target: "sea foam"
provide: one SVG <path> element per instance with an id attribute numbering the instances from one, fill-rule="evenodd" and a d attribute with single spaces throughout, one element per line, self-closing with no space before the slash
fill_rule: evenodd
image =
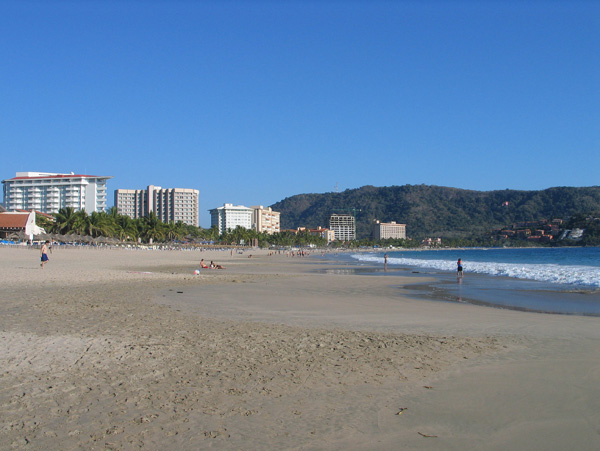
<path id="1" fill-rule="evenodd" d="M 474 273 L 495 276 L 500 276 L 532 280 L 561 284 L 568 284 L 600 287 L 600 267 L 572 265 L 542 264 L 519 263 L 479 262 L 472 261 L 463 264 L 465 273 Z M 456 272 L 456 261 L 442 260 L 430 260 L 389 257 L 388 266 L 407 266 Z M 384 264 L 384 259 L 381 255 L 359 253 L 351 256 L 356 260 L 367 263 Z"/>

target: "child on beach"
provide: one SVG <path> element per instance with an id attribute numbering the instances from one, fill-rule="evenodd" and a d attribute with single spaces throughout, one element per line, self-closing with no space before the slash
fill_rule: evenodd
<path id="1" fill-rule="evenodd" d="M 458 259 L 457 266 L 457 276 L 458 278 L 462 278 L 463 274 L 463 268 L 461 259 Z"/>
<path id="2" fill-rule="evenodd" d="M 49 240 L 46 240 L 44 244 L 42 245 L 41 250 L 41 263 L 40 265 L 43 270 L 44 268 L 45 263 L 49 261 L 48 254 L 47 256 L 48 250 Z"/>

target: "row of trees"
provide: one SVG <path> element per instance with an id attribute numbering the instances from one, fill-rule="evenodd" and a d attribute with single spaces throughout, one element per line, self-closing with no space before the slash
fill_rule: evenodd
<path id="1" fill-rule="evenodd" d="M 180 240 L 189 235 L 196 237 L 199 236 L 199 229 L 180 222 L 176 223 L 171 222 L 166 224 L 159 220 L 156 214 L 152 213 L 144 218 L 134 219 L 118 213 L 115 207 L 106 212 L 93 212 L 89 214 L 84 210 L 75 211 L 71 206 L 60 210 L 54 215 L 54 221 L 38 215 L 37 220 L 38 225 L 42 227 L 49 233 L 67 235 L 83 235 L 95 238 L 101 237 L 114 238 L 120 241 L 136 241 L 140 240 L 145 242 L 154 241 L 175 241 Z"/>
<path id="2" fill-rule="evenodd" d="M 217 226 L 206 229 L 178 222 L 163 223 L 153 212 L 143 218 L 133 219 L 128 216 L 119 214 L 117 208 L 113 207 L 106 212 L 93 212 L 89 214 L 84 210 L 75 211 L 72 207 L 67 207 L 54 214 L 54 221 L 38 214 L 36 223 L 48 233 L 66 235 L 82 235 L 97 238 L 103 237 L 110 238 L 123 242 L 129 241 L 150 243 L 185 242 L 228 244 L 249 244 L 256 243 L 263 248 L 270 245 L 283 246 L 299 246 L 312 245 L 323 246 L 327 244 L 325 239 L 311 235 L 307 232 L 296 234 L 287 232 L 271 235 L 240 227 L 219 234 Z"/>

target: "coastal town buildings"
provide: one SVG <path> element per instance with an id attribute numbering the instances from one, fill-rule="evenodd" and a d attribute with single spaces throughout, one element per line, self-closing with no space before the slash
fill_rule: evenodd
<path id="1" fill-rule="evenodd" d="M 330 216 L 329 223 L 329 228 L 334 232 L 335 240 L 340 241 L 347 241 L 356 240 L 355 216 L 351 214 L 343 214 L 335 213 Z"/>
<path id="2" fill-rule="evenodd" d="M 288 229 L 284 231 L 296 234 L 296 235 L 302 232 L 307 232 L 311 235 L 320 237 L 326 240 L 328 244 L 335 241 L 335 235 L 334 231 L 329 229 L 319 226 L 314 229 L 308 229 L 305 227 L 299 227 L 296 229 Z"/>
<path id="3" fill-rule="evenodd" d="M 219 235 L 228 230 L 234 230 L 239 226 L 248 229 L 252 229 L 253 219 L 253 209 L 251 208 L 240 205 L 234 205 L 230 203 L 225 203 L 223 206 L 209 210 L 211 217 L 211 226 L 217 226 Z"/>
<path id="4" fill-rule="evenodd" d="M 319 226 L 315 229 L 309 229 L 309 233 L 314 236 L 318 236 L 322 238 L 326 239 L 328 244 L 334 241 L 335 241 L 335 235 L 334 231 L 326 228 L 321 228 L 323 227 Z"/>
<path id="5" fill-rule="evenodd" d="M 523 222 L 515 223 L 510 227 L 505 228 L 492 231 L 491 235 L 498 239 L 504 240 L 513 239 L 527 240 L 533 242 L 548 243 L 556 241 L 567 236 L 560 236 L 564 232 L 562 228 L 563 219 L 545 220 Z"/>
<path id="6" fill-rule="evenodd" d="M 252 228 L 259 233 L 265 232 L 269 235 L 280 232 L 280 212 L 273 211 L 271 207 L 265 208 L 261 205 L 259 206 L 252 206 L 253 211 Z"/>
<path id="7" fill-rule="evenodd" d="M 116 189 L 114 195 L 114 204 L 119 213 L 135 219 L 149 215 L 152 211 L 163 223 L 174 222 L 181 222 L 190 225 L 199 226 L 199 191 L 194 189 L 178 188 L 163 188 L 159 186 L 150 185 L 145 189 L 138 190 L 124 189 Z"/>
<path id="8" fill-rule="evenodd" d="M 101 176 L 74 174 L 75 173 L 66 174 L 39 172 L 17 172 L 14 178 L 3 180 L 4 206 L 8 211 L 25 210 L 35 210 L 45 213 L 55 213 L 64 208 L 70 207 L 77 211 L 85 209 L 86 212 L 104 211 L 106 207 L 106 182 L 112 176 Z"/>
<path id="9" fill-rule="evenodd" d="M 406 239 L 406 224 L 399 224 L 394 221 L 387 223 L 380 222 L 378 219 L 373 222 L 372 230 L 373 238 L 374 240 L 391 239 Z"/>

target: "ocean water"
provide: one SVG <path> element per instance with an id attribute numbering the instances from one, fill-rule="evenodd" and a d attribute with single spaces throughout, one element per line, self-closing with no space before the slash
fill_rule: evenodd
<path id="1" fill-rule="evenodd" d="M 416 251 L 395 250 L 353 253 L 345 256 L 360 268 L 372 267 L 376 269 L 373 274 L 423 273 L 435 276 L 437 281 L 420 290 L 422 294 L 441 300 L 472 303 L 512 309 L 540 312 L 600 316 L 600 247 L 571 247 L 570 248 L 470 249 Z M 463 264 L 464 276 L 461 280 L 456 277 L 457 261 L 460 257 Z M 388 256 L 388 264 L 385 272 L 381 271 L 386 252 Z"/>
<path id="2" fill-rule="evenodd" d="M 456 272 L 458 258 L 462 259 L 464 272 L 516 278 L 561 284 L 567 284 L 600 288 L 600 248 L 594 247 L 583 248 L 536 248 L 514 249 L 476 249 L 416 251 L 388 251 L 388 267 L 399 266 L 407 266 L 452 272 Z M 352 258 L 358 261 L 383 264 L 385 252 L 352 254 Z"/>

